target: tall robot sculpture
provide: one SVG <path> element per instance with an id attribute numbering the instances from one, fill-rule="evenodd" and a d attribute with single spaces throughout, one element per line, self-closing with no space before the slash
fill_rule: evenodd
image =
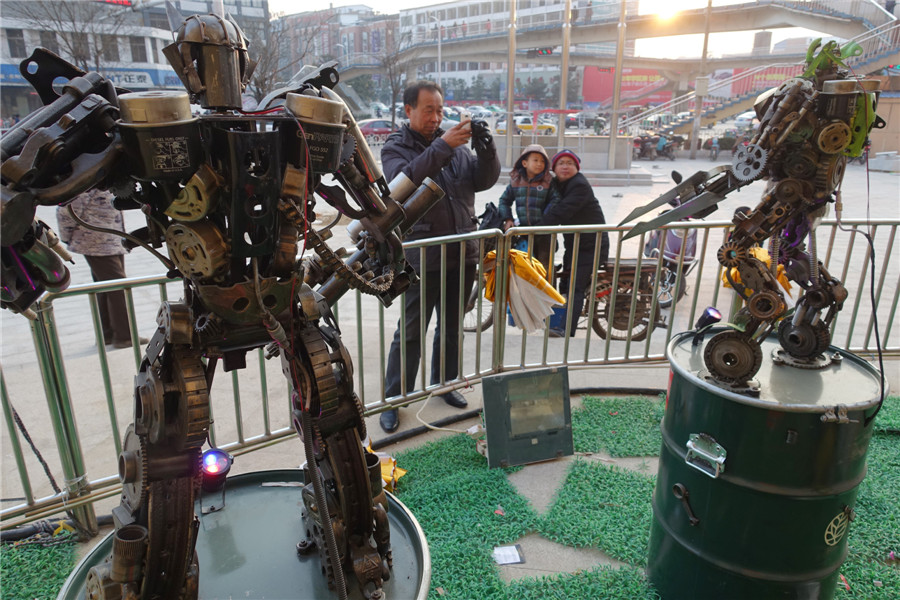
<path id="1" fill-rule="evenodd" d="M 847 158 L 861 155 L 870 130 L 885 124 L 876 114 L 879 81 L 851 76 L 842 60 L 861 51 L 853 42 L 842 48 L 830 41 L 816 55 L 818 40 L 810 46 L 805 72 L 760 95 L 754 106 L 760 123 L 748 146 L 736 152 L 732 165 L 698 172 L 647 205 L 634 210 L 623 224 L 678 197 L 682 205 L 652 220 L 636 225 L 623 237 L 628 238 L 691 215 L 702 217 L 714 211 L 727 194 L 761 178 L 769 181 L 760 203 L 748 214 L 735 216 L 731 237 L 719 248 L 717 256 L 731 285 L 745 303 L 740 315 L 743 328 L 716 333 L 704 347 L 704 361 L 711 378 L 729 387 L 745 389 L 762 364 L 761 342 L 776 328 L 780 343 L 779 360 L 803 368 L 816 368 L 830 364 L 822 354 L 831 342 L 830 326 L 849 293 L 839 280 L 832 276 L 817 258 L 814 231 L 832 203 L 840 204 L 840 190 Z M 803 289 L 791 316 L 775 276 L 778 265 L 784 265 L 787 276 Z M 770 238 L 771 267 L 752 256 L 748 249 Z"/>
<path id="2" fill-rule="evenodd" d="M 141 208 L 148 226 L 128 236 L 128 243 L 152 250 L 167 264 L 170 276 L 184 279 L 184 300 L 163 303 L 136 379 L 133 424 L 127 428 L 118 467 L 124 487 L 120 506 L 113 510 L 116 532 L 111 559 L 90 571 L 87 587 L 88 598 L 188 599 L 198 597 L 198 563 L 194 550 L 198 529 L 194 506 L 199 487 L 200 457 L 210 424 L 209 390 L 218 361 L 228 370 L 244 367 L 246 351 L 262 347 L 281 357 L 283 372 L 292 384 L 293 423 L 304 442 L 307 460 L 304 519 L 308 536 L 297 548 L 318 549 L 322 570 L 342 598 L 352 573 L 366 599 L 384 598 L 383 583 L 391 574 L 390 535 L 378 460 L 360 445 L 366 434 L 361 405 L 353 390 L 351 361 L 330 308 L 347 289 L 355 288 L 388 304 L 417 277 L 404 258 L 399 237 L 444 194 L 430 179 L 418 187 L 403 176 L 387 185 L 350 112 L 332 88 L 339 79 L 331 65 L 309 70 L 295 85 L 266 97 L 260 112 L 242 112 L 240 96 L 252 73 L 245 37 L 233 21 L 210 15 L 185 18 L 165 53 L 188 92 L 123 93 L 97 73 L 84 73 L 40 48 L 20 67 L 46 104 L 2 138 L 2 307 L 26 314 L 43 291 L 64 289 L 69 275 L 55 250 L 57 241 L 49 227 L 34 218 L 36 205 L 62 205 L 91 186 L 112 190 L 120 207 Z M 314 229 L 316 195 L 360 223 L 364 231 L 355 254 L 345 260 L 326 245 L 327 230 Z M 300 239 L 317 253 L 311 259 L 295 260 Z M 192 117 L 189 100 L 197 102 L 210 113 Z M 60 75 L 69 81 L 60 95 L 51 86 Z M 322 181 L 330 173 L 339 186 Z M 165 247 L 168 258 L 152 249 Z"/>

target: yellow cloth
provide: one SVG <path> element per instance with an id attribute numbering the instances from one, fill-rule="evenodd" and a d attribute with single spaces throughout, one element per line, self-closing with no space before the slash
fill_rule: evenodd
<path id="1" fill-rule="evenodd" d="M 384 489 L 389 492 L 393 492 L 399 479 L 407 473 L 408 471 L 397 466 L 397 461 L 391 455 L 381 452 L 372 451 L 371 445 L 366 449 L 378 457 L 380 461 L 382 479 L 384 484 Z"/>
<path id="2" fill-rule="evenodd" d="M 508 279 L 508 288 L 506 301 L 513 319 L 517 326 L 527 331 L 535 331 L 543 328 L 545 319 L 553 313 L 552 306 L 565 306 L 565 301 L 558 291 L 550 285 L 546 278 L 546 271 L 540 261 L 524 252 L 510 249 L 509 256 L 510 273 Z M 485 296 L 490 302 L 495 302 L 496 294 L 496 252 L 491 250 L 485 257 L 484 263 L 485 281 Z"/>
<path id="3" fill-rule="evenodd" d="M 769 252 L 765 249 L 761 247 L 751 247 L 748 251 L 750 256 L 762 262 L 769 268 L 771 268 L 771 258 Z M 776 273 L 776 279 L 786 292 L 792 297 L 791 290 L 791 284 L 785 273 L 784 265 L 779 264 Z M 732 267 L 730 271 L 731 278 L 737 283 L 741 283 L 741 278 L 737 267 Z M 732 287 L 729 281 L 725 271 L 723 271 L 721 278 L 725 287 Z"/>
<path id="4" fill-rule="evenodd" d="M 529 283 L 554 300 L 561 306 L 565 306 L 565 300 L 556 289 L 551 286 L 547 280 L 546 270 L 541 262 L 536 258 L 528 256 L 527 252 L 516 250 L 509 250 L 510 264 L 517 276 Z M 492 250 L 486 254 L 484 259 L 485 283 L 485 298 L 491 302 L 495 301 L 496 286 L 495 269 L 496 251 Z M 509 297 L 509 289 L 506 296 Z"/>

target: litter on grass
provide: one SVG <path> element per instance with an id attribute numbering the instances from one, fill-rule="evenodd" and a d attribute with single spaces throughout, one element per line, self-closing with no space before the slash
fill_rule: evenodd
<path id="1" fill-rule="evenodd" d="M 520 545 L 516 544 L 511 546 L 498 546 L 493 549 L 493 558 L 498 565 L 521 564 L 525 562 Z"/>

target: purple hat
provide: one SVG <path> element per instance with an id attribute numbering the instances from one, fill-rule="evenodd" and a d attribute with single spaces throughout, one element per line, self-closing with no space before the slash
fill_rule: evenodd
<path id="1" fill-rule="evenodd" d="M 559 159 L 563 157 L 569 157 L 575 162 L 577 170 L 581 171 L 580 170 L 580 160 L 576 154 L 570 150 L 566 149 L 563 149 L 553 156 L 551 163 L 551 169 L 555 171 L 556 164 Z"/>

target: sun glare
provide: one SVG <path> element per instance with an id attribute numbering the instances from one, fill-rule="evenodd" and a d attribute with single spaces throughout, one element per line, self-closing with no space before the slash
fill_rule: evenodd
<path id="1" fill-rule="evenodd" d="M 678 3 L 670 0 L 641 0 L 639 11 L 642 14 L 650 14 L 655 15 L 662 20 L 668 20 L 674 17 L 678 14 Z"/>

